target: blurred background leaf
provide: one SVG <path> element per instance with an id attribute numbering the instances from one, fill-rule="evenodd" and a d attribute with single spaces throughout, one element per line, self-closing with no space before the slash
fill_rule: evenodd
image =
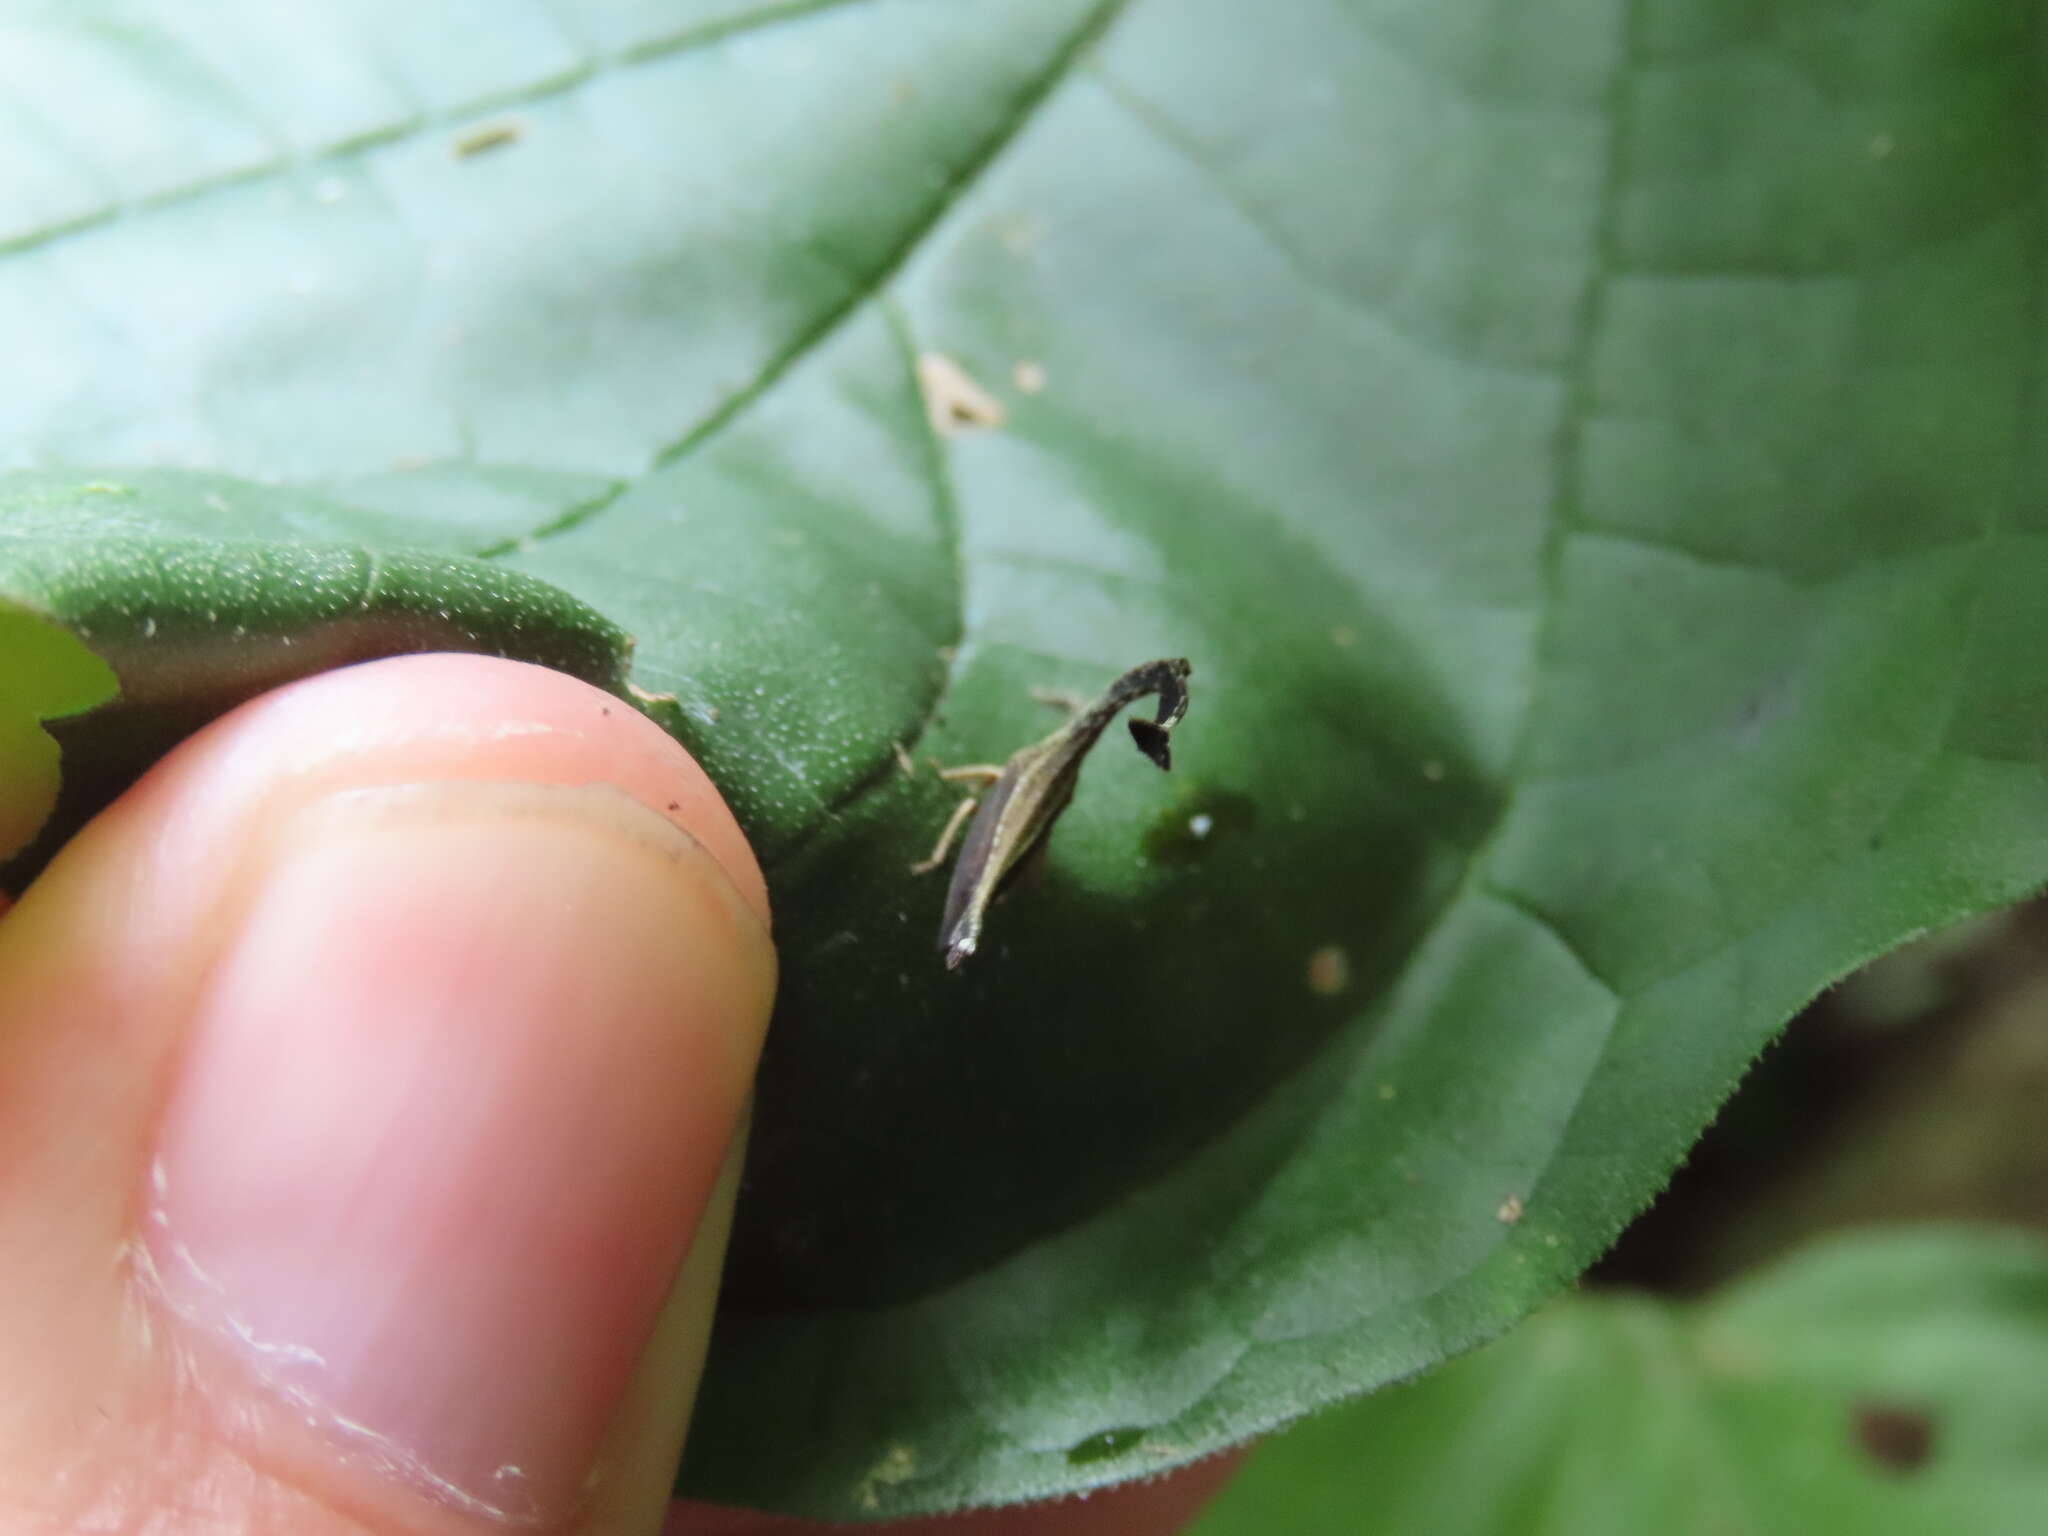
<path id="1" fill-rule="evenodd" d="M 2048 1243 L 2016 1232 L 1929 1230 L 1847 1238 L 1812 1247 L 1707 1302 L 1673 1305 L 1638 1295 L 1576 1295 L 1557 1301 L 1508 1338 L 1419 1381 L 1315 1417 L 1262 1447 L 1189 1536 L 1239 1536 L 1283 1530 L 1301 1536 L 1428 1532 L 1443 1536 L 1760 1536 L 1791 1532 L 1867 1536 L 2021 1536 L 2048 1527 Z"/>

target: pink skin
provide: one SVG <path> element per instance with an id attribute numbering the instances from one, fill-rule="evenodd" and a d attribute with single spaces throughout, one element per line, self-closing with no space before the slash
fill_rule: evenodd
<path id="1" fill-rule="evenodd" d="M 661 1523 L 724 1240 L 731 1155 L 774 985 L 765 885 L 745 840 L 703 771 L 664 733 L 619 701 L 537 667 L 464 656 L 411 657 L 329 673 L 256 700 L 184 744 L 87 829 L 0 924 L 0 1459 L 0 1528 L 23 1531 L 160 1528 L 237 1531 L 441 1533 L 507 1529 L 477 1506 L 494 1502 L 527 1531 L 651 1534 Z M 1217 1462 L 1085 1501 L 900 1526 L 1001 1535 L 1175 1530 L 1229 1469 Z M 791 1523 L 677 1505 L 667 1532 L 798 1531 Z"/>

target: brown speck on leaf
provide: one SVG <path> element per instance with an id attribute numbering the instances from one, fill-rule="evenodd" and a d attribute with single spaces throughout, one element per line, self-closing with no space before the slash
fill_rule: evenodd
<path id="1" fill-rule="evenodd" d="M 1044 389 L 1046 382 L 1046 372 L 1042 364 L 1029 360 L 1021 360 L 1013 367 L 1013 380 L 1017 390 L 1026 395 L 1037 395 Z"/>
<path id="2" fill-rule="evenodd" d="M 929 351 L 918 358 L 916 373 L 933 431 L 943 438 L 970 431 L 1002 427 L 1007 417 L 1002 405 L 963 371 L 957 362 L 943 354 Z"/>
<path id="3" fill-rule="evenodd" d="M 1901 1474 L 1918 1471 L 1930 1461 L 1934 1450 L 1935 1426 L 1932 1417 L 1925 1410 L 1901 1405 L 1867 1401 L 1855 1404 L 1853 1411 L 1854 1440 L 1869 1459 L 1881 1467 Z"/>
<path id="4" fill-rule="evenodd" d="M 1346 991 L 1350 982 L 1349 954 L 1339 945 L 1326 945 L 1313 952 L 1307 961 L 1306 978 L 1309 989 L 1319 996 L 1334 996 Z"/>
<path id="5" fill-rule="evenodd" d="M 1510 1194 L 1502 1202 L 1496 1212 L 1497 1219 L 1504 1224 L 1513 1225 L 1520 1222 L 1524 1214 L 1524 1206 L 1521 1197 L 1515 1194 Z"/>
<path id="6" fill-rule="evenodd" d="M 518 119 L 503 119 L 478 125 L 456 136 L 451 144 L 451 152 L 458 159 L 473 157 L 517 142 L 524 134 L 524 125 Z"/>

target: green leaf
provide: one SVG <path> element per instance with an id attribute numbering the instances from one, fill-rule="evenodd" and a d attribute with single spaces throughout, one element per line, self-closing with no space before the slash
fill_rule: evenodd
<path id="1" fill-rule="evenodd" d="M 1496 1335 L 1583 1268 L 1656 1190 L 1761 1044 L 1814 990 L 1914 931 L 2016 898 L 2048 877 L 2048 523 L 2041 477 L 2042 42 L 2004 0 L 1560 1 L 1202 0 L 665 0 L 183 7 L 161 0 L 1 1 L 0 461 L 54 474 L 0 493 L 8 525 L 61 492 L 71 523 L 32 518 L 0 564 L 0 593 L 92 636 L 74 604 L 36 597 L 52 560 L 118 592 L 177 554 L 206 572 L 152 639 L 198 715 L 215 680 L 223 583 L 298 643 L 290 587 L 339 561 L 334 610 L 400 561 L 446 630 L 385 630 L 363 647 L 510 642 L 473 614 L 508 601 L 604 675 L 623 648 L 603 622 L 532 587 L 479 587 L 475 562 L 564 591 L 637 639 L 631 676 L 726 790 L 769 868 L 785 968 L 725 1307 L 685 1478 L 701 1494 L 827 1515 L 892 1514 L 1038 1495 L 1157 1471 Z M 1129 751 L 1096 753 L 1039 877 L 996 908 L 982 954 L 952 977 L 935 956 L 939 883 L 909 879 L 952 796 L 894 758 L 987 761 L 1047 729 L 1030 684 L 1089 690 L 1152 655 L 1190 656 L 1194 702 L 1166 779 Z M 915 364 L 942 353 L 999 406 L 1002 425 L 934 433 Z M 66 772 L 117 783 L 118 739 L 75 751 Z M 136 486 L 133 509 L 93 501 L 93 482 Z"/>
<path id="2" fill-rule="evenodd" d="M 295 677 L 379 655 L 426 650 L 481 651 L 544 664 L 622 693 L 629 640 L 600 616 L 557 590 L 501 567 L 339 542 L 365 520 L 310 496 L 208 476 L 142 471 L 124 478 L 86 481 L 31 472 L 0 476 L 0 683 L 0 749 L 27 769 L 2 781 L 31 811 L 12 818 L 0 805 L 0 879 L 23 880 L 96 810 L 178 740 L 233 706 Z M 46 735 L 39 723 L 62 716 Z"/>
<path id="3" fill-rule="evenodd" d="M 0 672 L 0 855 L 27 844 L 50 819 L 60 795 L 61 765 L 57 742 L 43 726 L 46 721 L 88 711 L 112 698 L 118 685 L 106 664 L 71 632 L 6 598 L 0 598 L 0 654 L 8 663 Z"/>
<path id="4" fill-rule="evenodd" d="M 1442 1536 L 1632 1536 L 1647 1530 L 1682 1535 L 2027 1536 L 2048 1526 L 2048 1248 L 2036 1237 L 1961 1228 L 1843 1239 L 1811 1250 L 1702 1305 L 1672 1306 L 1633 1296 L 1581 1296 L 1559 1301 L 1507 1339 L 1423 1379 L 1307 1421 L 1260 1448 L 1189 1536 L 1355 1536 L 1426 1531 Z"/>

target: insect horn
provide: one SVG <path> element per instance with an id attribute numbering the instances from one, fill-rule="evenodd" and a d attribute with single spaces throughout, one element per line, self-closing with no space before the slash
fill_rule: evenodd
<path id="1" fill-rule="evenodd" d="M 1133 740 L 1141 752 L 1163 770 L 1171 770 L 1170 733 L 1187 711 L 1188 697 L 1184 682 L 1191 672 L 1190 663 L 1184 658 L 1154 664 L 1155 670 L 1144 680 L 1156 687 L 1159 702 L 1154 718 L 1150 720 L 1134 717 L 1127 721 Z"/>

